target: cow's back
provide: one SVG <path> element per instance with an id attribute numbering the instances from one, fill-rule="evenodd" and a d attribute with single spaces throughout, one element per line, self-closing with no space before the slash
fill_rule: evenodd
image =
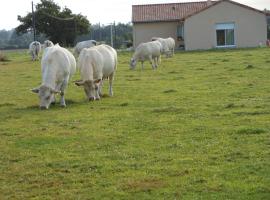
<path id="1" fill-rule="evenodd" d="M 152 41 L 150 42 L 142 43 L 138 45 L 138 46 L 135 50 L 133 57 L 135 57 L 141 60 L 149 59 L 149 56 L 156 57 L 160 55 L 161 47 L 161 46 L 160 42 L 156 41 Z"/>
<path id="2" fill-rule="evenodd" d="M 117 52 L 111 47 L 107 45 L 97 45 L 99 46 L 91 47 L 98 50 L 102 56 L 103 62 L 103 73 L 104 77 L 106 77 L 110 75 L 116 70 L 117 66 Z"/>
<path id="3" fill-rule="evenodd" d="M 96 49 L 92 48 L 86 48 L 81 51 L 81 52 L 78 59 L 78 67 L 80 71 L 83 82 L 84 81 L 90 80 L 101 79 L 102 77 L 103 63 L 103 59 L 101 54 Z"/>
<path id="4" fill-rule="evenodd" d="M 74 56 L 67 50 L 57 45 L 55 45 L 55 46 L 47 48 L 45 53 L 43 55 L 41 63 L 43 80 L 44 80 L 48 79 L 48 75 L 50 77 L 56 76 L 56 80 L 55 81 L 59 82 L 63 80 L 66 76 L 70 76 L 75 73 L 76 69 L 76 62 Z"/>
<path id="5" fill-rule="evenodd" d="M 68 58 L 69 62 L 69 70 L 71 75 L 75 74 L 76 70 L 76 60 L 72 53 L 66 49 L 64 48 L 61 49 L 66 53 L 66 54 Z"/>

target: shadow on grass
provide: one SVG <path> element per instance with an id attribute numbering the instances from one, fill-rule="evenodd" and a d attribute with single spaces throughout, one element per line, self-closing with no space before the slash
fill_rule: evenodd
<path id="1" fill-rule="evenodd" d="M 59 102 L 58 101 L 54 104 L 51 104 L 48 110 L 56 110 L 65 109 L 72 105 L 72 106 L 76 105 L 80 105 L 82 103 L 74 101 L 70 99 L 66 99 L 66 107 L 61 107 Z M 24 107 L 17 108 L 14 110 L 23 111 L 31 111 L 29 110 L 36 111 L 48 111 L 46 110 L 41 110 L 39 107 L 38 101 L 37 104 Z"/>
<path id="2" fill-rule="evenodd" d="M 265 115 L 270 114 L 270 112 L 268 111 L 256 111 L 252 112 L 234 112 L 232 113 L 238 116 L 251 115 L 251 116 L 258 115 Z"/>
<path id="3" fill-rule="evenodd" d="M 177 90 L 171 89 L 163 91 L 163 93 L 172 93 L 177 92 Z"/>
<path id="4" fill-rule="evenodd" d="M 11 107 L 16 105 L 12 103 L 2 103 L 1 105 L 0 103 L 0 108 L 3 107 Z"/>
<path id="5" fill-rule="evenodd" d="M 130 81 L 140 81 L 142 79 L 137 78 L 133 78 L 133 79 L 130 78 L 125 80 Z"/>

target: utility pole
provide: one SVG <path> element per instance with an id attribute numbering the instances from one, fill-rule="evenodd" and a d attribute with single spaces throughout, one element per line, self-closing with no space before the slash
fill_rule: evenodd
<path id="1" fill-rule="evenodd" d="M 35 42 L 36 40 L 36 34 L 35 21 L 34 7 L 33 0 L 32 3 L 32 24 L 34 39 Z"/>
<path id="2" fill-rule="evenodd" d="M 111 46 L 114 47 L 113 44 L 114 46 L 113 39 L 113 23 L 111 23 L 111 34 L 110 32 L 111 38 Z"/>
<path id="3" fill-rule="evenodd" d="M 114 23 L 114 41 L 115 49 L 117 46 L 116 33 L 116 29 L 115 20 Z"/>
<path id="4" fill-rule="evenodd" d="M 101 26 L 99 21 L 99 41 L 101 41 Z"/>

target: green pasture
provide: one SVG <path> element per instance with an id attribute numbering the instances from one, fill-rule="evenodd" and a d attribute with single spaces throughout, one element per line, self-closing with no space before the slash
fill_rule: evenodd
<path id="1" fill-rule="evenodd" d="M 162 58 L 161 64 L 155 72 L 147 62 L 143 71 L 138 63 L 135 70 L 129 69 L 130 52 L 119 52 L 117 73 L 114 82 L 114 97 L 108 97 L 108 82 L 104 84 L 104 97 L 99 101 L 87 102 L 83 89 L 74 85 L 73 81 L 80 78 L 79 72 L 71 79 L 66 94 L 67 108 L 62 108 L 58 103 L 47 110 L 40 110 L 38 106 L 38 96 L 29 91 L 41 83 L 40 61 L 32 62 L 26 51 L 18 51 L 4 52 L 9 61 L 0 62 L 0 199 L 92 199 L 132 199 L 136 200 L 149 199 L 181 200 L 186 199 L 194 200 L 229 199 L 253 200 L 270 199 L 270 48 L 258 48 L 254 49 L 244 49 L 189 52 L 177 52 L 173 58 Z"/>

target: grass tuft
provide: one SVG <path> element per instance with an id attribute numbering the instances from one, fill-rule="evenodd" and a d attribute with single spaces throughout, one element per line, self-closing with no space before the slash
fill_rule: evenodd
<path id="1" fill-rule="evenodd" d="M 267 132 L 266 131 L 266 130 L 259 128 L 242 128 L 236 131 L 237 134 L 246 135 L 255 135 L 263 133 Z"/>
<path id="2" fill-rule="evenodd" d="M 163 93 L 172 93 L 177 92 L 177 90 L 171 89 L 163 91 Z"/>
<path id="3" fill-rule="evenodd" d="M 254 67 L 252 64 L 248 64 L 245 69 L 253 69 Z"/>
<path id="4" fill-rule="evenodd" d="M 156 113 L 179 113 L 183 112 L 183 109 L 175 107 L 171 106 L 173 107 L 165 107 L 153 109 L 153 112 Z"/>
<path id="5" fill-rule="evenodd" d="M 120 106 L 125 107 L 129 105 L 126 101 L 125 103 L 121 103 Z"/>

